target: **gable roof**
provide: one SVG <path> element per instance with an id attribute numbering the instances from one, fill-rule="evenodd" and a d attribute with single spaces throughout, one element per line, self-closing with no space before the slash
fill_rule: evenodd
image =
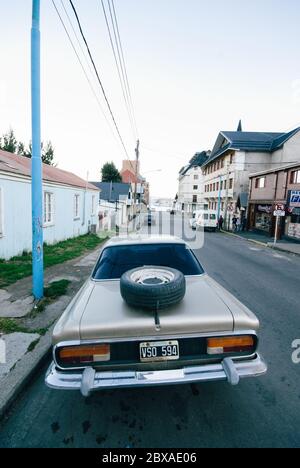
<path id="1" fill-rule="evenodd" d="M 292 131 L 285 133 L 263 132 L 254 132 L 232 131 L 223 131 L 219 133 L 217 140 L 210 158 L 206 161 L 205 165 L 216 159 L 229 150 L 233 149 L 235 150 L 250 151 L 267 152 L 271 153 L 281 148 L 283 144 L 300 131 L 300 126 Z"/>
<path id="2" fill-rule="evenodd" d="M 188 165 L 183 167 L 180 171 L 179 174 L 182 176 L 184 176 L 191 168 L 196 167 L 202 167 L 208 159 L 210 154 L 210 152 L 203 151 L 200 153 L 196 153 L 191 160 L 190 160 Z"/>
<path id="3" fill-rule="evenodd" d="M 119 201 L 120 197 L 125 196 L 127 199 L 130 189 L 131 185 L 126 183 L 120 183 L 100 182 L 93 182 L 91 183 L 97 187 L 101 190 L 101 193 L 100 198 L 105 201 L 114 202 Z"/>
<path id="4" fill-rule="evenodd" d="M 98 188 L 88 183 L 73 173 L 62 170 L 55 167 L 44 164 L 42 164 L 43 177 L 43 181 L 51 182 L 68 186 L 98 191 Z M 0 150 L 0 171 L 31 178 L 31 159 L 26 157 Z"/>

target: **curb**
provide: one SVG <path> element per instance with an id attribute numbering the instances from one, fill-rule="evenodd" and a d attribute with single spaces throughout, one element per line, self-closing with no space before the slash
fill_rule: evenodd
<path id="1" fill-rule="evenodd" d="M 293 255 L 300 256 L 300 253 L 295 252 L 291 251 L 281 248 L 278 246 L 274 247 L 273 243 L 266 243 L 262 242 L 249 238 L 247 238 L 231 232 L 229 232 L 222 230 L 221 232 L 227 235 L 228 235 L 241 239 L 245 240 L 264 247 L 274 250 L 280 251 L 287 254 Z"/>
<path id="2" fill-rule="evenodd" d="M 222 230 L 221 232 L 227 235 L 231 236 L 248 241 L 261 246 L 265 247 L 269 247 L 270 246 L 266 243 L 249 238 L 244 237 L 234 233 Z"/>
<path id="3" fill-rule="evenodd" d="M 45 335 L 41 337 L 39 342 L 33 351 L 27 353 L 23 357 L 16 365 L 12 371 L 0 381 L 0 420 L 3 418 L 17 397 L 30 381 L 37 370 L 45 363 L 46 359 L 50 354 L 52 346 L 52 333 L 54 326 L 53 324 Z"/>

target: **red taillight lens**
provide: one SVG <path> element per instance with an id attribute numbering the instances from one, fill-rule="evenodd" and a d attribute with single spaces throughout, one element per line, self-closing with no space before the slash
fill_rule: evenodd
<path id="1" fill-rule="evenodd" d="M 101 344 L 99 345 L 90 345 L 74 346 L 66 347 L 59 349 L 58 354 L 58 359 L 60 363 L 70 365 L 87 364 L 101 362 L 110 361 L 110 345 L 106 344 Z"/>
<path id="2" fill-rule="evenodd" d="M 238 336 L 236 337 L 209 338 L 207 341 L 207 354 L 212 355 L 216 355 L 220 354 L 229 353 L 244 352 L 253 351 L 255 345 L 253 336 Z"/>

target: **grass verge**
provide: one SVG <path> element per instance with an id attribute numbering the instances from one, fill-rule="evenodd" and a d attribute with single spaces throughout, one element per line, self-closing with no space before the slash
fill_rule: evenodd
<path id="1" fill-rule="evenodd" d="M 45 268 L 66 262 L 67 261 L 79 257 L 89 251 L 93 250 L 102 243 L 103 243 L 106 238 L 99 238 L 97 235 L 90 234 L 61 242 L 54 245 L 44 245 L 44 264 Z M 32 255 L 29 253 L 24 253 L 23 255 L 13 258 L 8 261 L 0 260 L 0 289 L 7 286 L 25 277 L 31 276 L 32 272 Z"/>

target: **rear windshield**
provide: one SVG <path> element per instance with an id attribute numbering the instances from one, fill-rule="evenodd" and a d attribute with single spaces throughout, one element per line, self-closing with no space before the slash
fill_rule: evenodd
<path id="1" fill-rule="evenodd" d="M 185 275 L 198 275 L 204 273 L 203 269 L 191 250 L 187 248 L 184 244 L 146 244 L 141 245 L 129 245 L 109 247 L 103 250 L 102 254 L 93 272 L 92 277 L 97 280 L 118 279 L 127 271 L 136 268 L 144 266 L 164 266 L 176 269 L 180 271 Z"/>

